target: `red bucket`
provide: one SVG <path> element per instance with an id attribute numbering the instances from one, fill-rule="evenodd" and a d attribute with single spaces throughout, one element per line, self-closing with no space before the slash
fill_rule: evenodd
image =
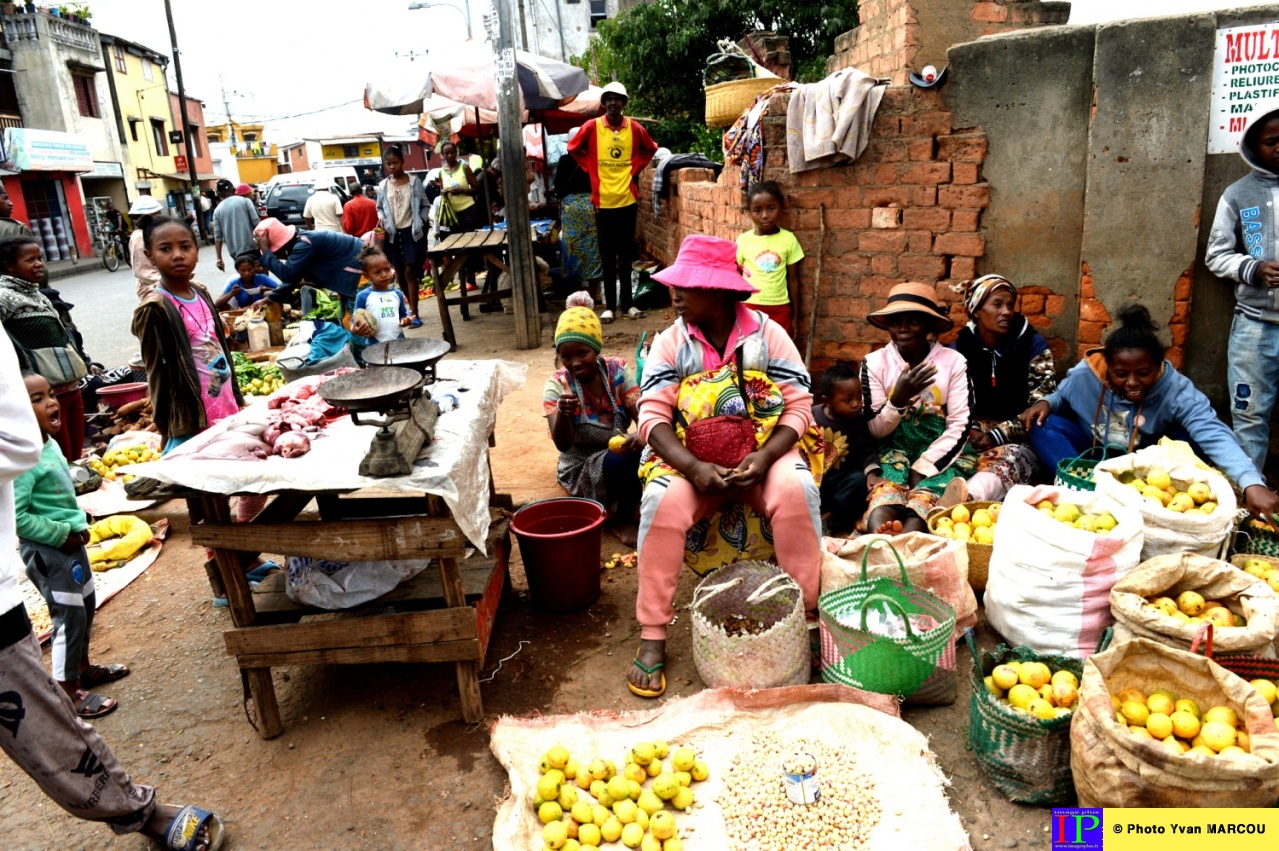
<path id="1" fill-rule="evenodd" d="M 518 510 L 512 517 L 511 528 L 517 538 L 532 600 L 538 608 L 559 612 L 573 611 L 590 605 L 600 597 L 600 551 L 602 540 L 602 528 L 607 516 L 605 508 L 596 501 L 581 498 L 563 497 L 534 502 Z"/>

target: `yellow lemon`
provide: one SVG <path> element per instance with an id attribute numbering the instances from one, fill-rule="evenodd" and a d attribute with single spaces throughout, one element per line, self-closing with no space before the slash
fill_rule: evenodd
<path id="1" fill-rule="evenodd" d="M 967 523 L 961 522 L 955 524 L 952 534 L 954 538 L 966 541 L 972 539 L 972 527 Z"/>
<path id="2" fill-rule="evenodd" d="M 613 809 L 613 813 L 620 822 L 625 825 L 635 821 L 638 810 L 637 805 L 632 801 L 627 799 L 615 803 Z"/>
<path id="3" fill-rule="evenodd" d="M 1096 532 L 1095 518 L 1090 515 L 1081 515 L 1072 525 L 1077 528 L 1087 532 Z"/>
<path id="4" fill-rule="evenodd" d="M 1122 705 L 1120 711 L 1130 725 L 1144 726 L 1148 719 L 1150 713 L 1145 704 L 1134 700 L 1126 702 Z"/>
<path id="5" fill-rule="evenodd" d="M 676 749 L 672 757 L 672 765 L 675 771 L 689 772 L 696 762 L 696 753 L 690 748 L 683 747 Z"/>
<path id="6" fill-rule="evenodd" d="M 1235 614 L 1228 609 L 1219 606 L 1208 610 L 1204 616 L 1205 620 L 1212 623 L 1219 628 L 1233 628 L 1235 624 Z"/>
<path id="7" fill-rule="evenodd" d="M 1211 499 L 1212 495 L 1210 487 L 1205 482 L 1194 482 L 1187 487 L 1186 491 L 1195 503 L 1201 505 Z"/>
<path id="8" fill-rule="evenodd" d="M 1204 609 L 1206 600 L 1199 593 L 1192 591 L 1185 591 L 1177 596 L 1177 603 L 1180 610 L 1185 614 L 1192 617 L 1201 614 Z"/>
<path id="9" fill-rule="evenodd" d="M 1036 508 L 1041 511 L 1047 511 L 1051 512 L 1055 510 L 1056 506 L 1051 500 L 1045 499 L 1036 504 Z"/>
<path id="10" fill-rule="evenodd" d="M 596 759 L 591 761 L 589 768 L 592 777 L 596 780 L 607 780 L 609 777 L 608 765 L 603 760 Z"/>
<path id="11" fill-rule="evenodd" d="M 1171 498 L 1167 506 L 1171 510 L 1180 513 L 1187 511 L 1195 507 L 1195 502 L 1189 495 L 1183 492 L 1179 492 Z"/>
<path id="12" fill-rule="evenodd" d="M 669 750 L 669 745 L 665 740 L 655 739 L 652 743 L 654 750 L 654 756 L 659 759 L 664 759 L 668 756 Z"/>
<path id="13" fill-rule="evenodd" d="M 990 694 L 997 698 L 1000 698 L 1004 696 L 1004 690 L 999 688 L 994 682 L 992 676 L 989 675 L 983 678 L 983 683 Z"/>
<path id="14" fill-rule="evenodd" d="M 709 776 L 709 767 L 706 762 L 699 760 L 695 762 L 690 774 L 693 780 L 697 782 L 705 781 Z"/>
<path id="15" fill-rule="evenodd" d="M 1078 679 L 1072 671 L 1065 669 L 1060 669 L 1051 675 L 1050 682 L 1054 684 L 1059 681 L 1064 680 L 1068 681 L 1077 687 L 1078 685 Z"/>
<path id="16" fill-rule="evenodd" d="M 1019 683 L 1018 670 L 1008 665 L 998 665 L 992 670 L 991 677 L 995 685 L 1002 690 L 1006 690 Z"/>
<path id="17" fill-rule="evenodd" d="M 1226 747 L 1235 745 L 1236 739 L 1236 731 L 1234 726 L 1220 721 L 1212 720 L 1203 724 L 1200 735 L 1207 746 L 1215 751 L 1219 752 Z"/>
<path id="18" fill-rule="evenodd" d="M 655 757 L 655 747 L 650 743 L 639 743 L 632 750 L 633 761 L 640 766 L 646 766 L 650 764 Z"/>
<path id="19" fill-rule="evenodd" d="M 538 780 L 536 789 L 538 797 L 545 801 L 554 801 L 558 798 L 561 784 L 558 780 L 557 775 L 545 774 Z"/>
<path id="20" fill-rule="evenodd" d="M 1199 733 L 1201 725 L 1197 717 L 1190 712 L 1179 707 L 1170 717 L 1174 735 L 1179 738 L 1189 740 L 1195 738 Z"/>
<path id="21" fill-rule="evenodd" d="M 580 826 L 578 840 L 583 846 L 599 847 L 598 846 L 602 840 L 602 832 L 600 828 L 593 823 Z"/>
<path id="22" fill-rule="evenodd" d="M 1170 716 L 1176 711 L 1174 699 L 1167 694 L 1161 692 L 1151 693 L 1146 702 L 1147 707 L 1152 714 L 1158 713 L 1166 716 Z"/>
<path id="23" fill-rule="evenodd" d="M 1171 478 L 1167 471 L 1159 468 L 1154 468 L 1147 473 L 1145 478 L 1148 485 L 1161 489 L 1165 489 L 1171 485 Z"/>
<path id="24" fill-rule="evenodd" d="M 1203 745 L 1199 745 L 1191 748 L 1187 753 L 1190 754 L 1197 754 L 1205 756 L 1216 756 L 1216 753 L 1211 749 Z"/>
<path id="25" fill-rule="evenodd" d="M 1236 731 L 1236 745 L 1245 752 L 1250 752 L 1250 737 L 1248 733 L 1242 729 Z"/>
<path id="26" fill-rule="evenodd" d="M 1095 527 L 1098 532 L 1107 532 L 1114 529 L 1118 524 L 1116 518 L 1108 511 L 1096 516 Z"/>
<path id="27" fill-rule="evenodd" d="M 651 790 L 645 790 L 641 795 L 637 802 L 638 808 L 643 811 L 649 816 L 658 811 L 665 809 L 662 800 Z"/>
<path id="28" fill-rule="evenodd" d="M 675 774 L 670 772 L 664 772 L 654 780 L 651 788 L 653 793 L 659 798 L 664 801 L 669 800 L 674 796 L 681 784 Z"/>
<path id="29" fill-rule="evenodd" d="M 1236 727 L 1238 723 L 1237 713 L 1229 707 L 1225 706 L 1214 706 L 1205 713 L 1202 720 L 1205 725 L 1211 722 L 1220 722 L 1225 724 L 1232 728 Z"/>
<path id="30" fill-rule="evenodd" d="M 557 800 L 562 810 L 566 811 L 571 809 L 578 801 L 578 791 L 574 786 L 565 784 L 561 788 L 560 794 Z"/>
<path id="31" fill-rule="evenodd" d="M 1145 726 L 1154 738 L 1163 739 L 1167 738 L 1173 734 L 1173 726 L 1170 717 L 1166 714 L 1159 712 L 1152 713 L 1147 717 Z"/>
<path id="32" fill-rule="evenodd" d="M 583 764 L 579 766 L 577 774 L 574 779 L 577 787 L 583 790 L 589 790 L 594 780 L 590 772 L 588 765 Z"/>
<path id="33" fill-rule="evenodd" d="M 1228 758 L 1242 756 L 1247 754 L 1246 751 L 1236 746 L 1227 746 L 1218 752 L 1218 756 Z"/>
<path id="34" fill-rule="evenodd" d="M 686 810 L 691 806 L 694 801 L 694 794 L 690 788 L 681 788 L 676 794 L 670 803 L 677 809 L 682 810 Z"/>
<path id="35" fill-rule="evenodd" d="M 620 775 L 614 777 L 607 782 L 606 786 L 609 796 L 616 802 L 629 797 L 630 789 L 627 779 Z"/>
<path id="36" fill-rule="evenodd" d="M 662 851 L 662 842 L 650 833 L 642 838 L 640 846 L 640 851 Z"/>
<path id="37" fill-rule="evenodd" d="M 952 521 L 956 524 L 964 523 L 968 524 L 971 518 L 970 510 L 965 505 L 958 505 L 953 508 L 950 514 Z"/>
<path id="38" fill-rule="evenodd" d="M 609 842 L 617 842 L 623 831 L 623 825 L 614 817 L 610 817 L 600 828 L 600 832 L 604 841 Z"/>
<path id="39" fill-rule="evenodd" d="M 1151 739 L 1153 738 L 1147 729 L 1144 726 L 1132 725 L 1128 727 L 1130 734 L 1131 734 L 1140 738 Z"/>
<path id="40" fill-rule="evenodd" d="M 1054 514 L 1054 519 L 1062 523 L 1073 524 L 1081 515 L 1080 509 L 1075 505 L 1068 503 L 1064 503 L 1055 507 Z"/>
<path id="41" fill-rule="evenodd" d="M 1053 682 L 1052 684 L 1054 702 L 1060 707 L 1070 707 L 1078 698 L 1078 689 L 1076 684 L 1066 679 L 1061 679 Z"/>
<path id="42" fill-rule="evenodd" d="M 1271 572 L 1267 577 L 1265 581 L 1269 587 L 1279 593 L 1279 570 L 1271 571 Z"/>
<path id="43" fill-rule="evenodd" d="M 592 796 L 601 801 L 606 796 L 610 797 L 607 792 L 607 785 L 605 781 L 601 780 L 594 780 L 590 785 L 589 790 Z M 604 805 L 609 807 L 609 804 Z"/>
<path id="44" fill-rule="evenodd" d="M 1037 691 L 1029 685 L 1020 683 L 1011 688 L 1008 693 L 1008 699 L 1010 704 L 1016 708 L 1021 709 L 1027 709 L 1032 701 L 1039 698 Z"/>
<path id="45" fill-rule="evenodd" d="M 975 528 L 982 528 L 991 526 L 993 522 L 989 510 L 984 509 L 978 509 L 972 513 L 971 520 L 971 526 Z"/>
<path id="46" fill-rule="evenodd" d="M 565 777 L 568 780 L 576 778 L 577 774 L 580 769 L 580 765 L 577 759 L 570 757 L 566 764 L 562 770 Z"/>
<path id="47" fill-rule="evenodd" d="M 557 745 L 551 748 L 546 755 L 547 761 L 552 768 L 564 770 L 570 758 L 569 752 L 562 746 Z"/>
<path id="48" fill-rule="evenodd" d="M 1123 689 L 1115 694 L 1121 707 L 1123 703 L 1131 701 L 1139 702 L 1144 704 L 1148 697 L 1138 689 L 1132 687 Z"/>
<path id="49" fill-rule="evenodd" d="M 663 766 L 660 760 L 655 759 L 646 766 L 646 771 L 649 777 L 651 778 L 659 776 L 663 771 Z"/>
<path id="50" fill-rule="evenodd" d="M 1262 679 L 1255 679 L 1249 682 L 1255 690 L 1256 689 L 1262 698 L 1268 704 L 1274 704 L 1277 694 L 1276 686 L 1273 681 Z"/>
<path id="51" fill-rule="evenodd" d="M 1165 505 L 1170 501 L 1170 497 L 1166 492 L 1152 485 L 1147 485 L 1141 492 L 1142 496 L 1150 501 L 1159 503 L 1161 505 Z"/>
<path id="52" fill-rule="evenodd" d="M 627 439 L 624 435 L 617 434 L 612 436 L 608 442 L 608 449 L 615 453 L 620 453 L 622 451 Z"/>
<path id="53" fill-rule="evenodd" d="M 654 837 L 658 839 L 664 840 L 674 835 L 676 827 L 674 816 L 670 813 L 665 811 L 659 811 L 651 816 L 649 829 Z"/>
<path id="54" fill-rule="evenodd" d="M 628 763 L 625 767 L 623 776 L 629 781 L 633 781 L 642 784 L 647 780 L 647 773 L 643 767 L 635 763 Z"/>
<path id="55" fill-rule="evenodd" d="M 992 527 L 987 526 L 983 527 L 978 527 L 973 534 L 973 539 L 976 543 L 981 544 L 989 545 L 993 544 L 994 532 Z"/>
<path id="56" fill-rule="evenodd" d="M 587 824 L 593 822 L 593 809 L 591 804 L 583 800 L 574 804 L 571 810 L 572 818 L 580 824 Z"/>
<path id="57" fill-rule="evenodd" d="M 566 825 L 560 821 L 554 821 L 545 825 L 542 832 L 543 841 L 546 846 L 552 849 L 559 849 L 563 847 L 568 837 L 568 831 Z"/>
<path id="58" fill-rule="evenodd" d="M 1034 715 L 1038 718 L 1045 720 L 1051 719 L 1056 716 L 1055 709 L 1051 703 L 1041 698 L 1032 701 L 1027 708 Z"/>
<path id="59" fill-rule="evenodd" d="M 1207 514 L 1212 514 L 1217 507 L 1217 503 L 1213 501 L 1209 501 L 1204 503 L 1200 506 L 1200 510 Z"/>
<path id="60" fill-rule="evenodd" d="M 1163 744 L 1178 754 L 1184 753 L 1189 750 L 1189 746 L 1183 742 L 1170 735 L 1163 740 Z"/>
<path id="61" fill-rule="evenodd" d="M 1050 681 L 1051 677 L 1051 672 L 1047 665 L 1041 662 L 1025 662 L 1021 667 L 1019 674 L 1020 682 L 1038 689 Z"/>
<path id="62" fill-rule="evenodd" d="M 555 801 L 547 801 L 540 806 L 537 812 L 539 820 L 545 825 L 553 822 L 557 822 L 561 820 L 563 813 L 561 806 Z"/>
<path id="63" fill-rule="evenodd" d="M 635 848 L 639 846 L 643 839 L 645 830 L 636 823 L 632 823 L 624 826 L 621 832 L 621 838 L 622 844 L 629 848 Z"/>
<path id="64" fill-rule="evenodd" d="M 691 773 L 686 771 L 676 771 L 675 775 L 681 787 L 687 787 L 691 785 Z"/>
<path id="65" fill-rule="evenodd" d="M 609 819 L 614 817 L 614 814 L 607 808 L 597 803 L 592 806 L 593 819 L 592 820 L 593 824 L 601 828 Z"/>
<path id="66" fill-rule="evenodd" d="M 664 841 L 662 848 L 662 851 L 684 851 L 683 841 L 678 837 L 672 837 Z"/>

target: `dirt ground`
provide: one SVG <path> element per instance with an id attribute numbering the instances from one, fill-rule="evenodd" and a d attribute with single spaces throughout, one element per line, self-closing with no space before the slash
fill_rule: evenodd
<path id="1" fill-rule="evenodd" d="M 246 720 L 236 666 L 225 654 L 221 632 L 232 625 L 226 609 L 213 609 L 201 549 L 189 545 L 185 504 L 174 501 L 142 515 L 169 517 L 173 529 L 157 563 L 97 613 L 92 649 L 96 660 L 129 663 L 133 675 L 100 691 L 121 701 L 119 710 L 95 724 L 138 782 L 156 785 L 163 800 L 212 808 L 227 821 L 230 848 L 404 849 L 489 847 L 496 803 L 504 793 L 505 773 L 488 748 L 487 726 L 500 715 L 636 709 L 648 703 L 629 694 L 622 680 L 639 637 L 634 615 L 635 569 L 606 571 L 601 600 L 584 612 L 553 616 L 532 610 L 523 593 L 500 609 L 482 678 L 485 724 L 462 723 L 452 665 L 382 665 L 282 668 L 273 671 L 286 732 L 271 742 L 260 739 Z M 501 407 L 492 459 L 498 491 L 512 493 L 517 504 L 562 493 L 553 482 L 556 456 L 540 415 L 542 383 L 554 367 L 553 320 L 544 315 L 543 347 L 530 351 L 515 351 L 511 316 L 476 314 L 470 323 L 457 322 L 460 358 L 500 357 L 529 364 L 529 381 Z M 905 718 L 925 733 L 952 783 L 951 798 L 977 849 L 1048 847 L 1047 810 L 1011 804 L 988 784 L 967 747 L 968 691 L 962 676 L 959 699 L 950 707 L 906 710 Z M 0 805 L 6 849 L 147 848 L 151 844 L 139 836 L 115 837 L 105 827 L 76 820 L 47 802 L 32 781 L 7 762 L 0 762 Z M 687 616 L 681 614 L 671 631 L 668 699 L 695 693 L 703 687 L 692 662 Z M 632 358 L 641 331 L 653 333 L 670 323 L 659 309 L 644 320 L 606 326 L 606 351 Z M 677 611 L 690 600 L 696 577 L 687 571 L 680 584 Z M 424 336 L 439 334 L 433 306 L 424 303 Z M 525 588 L 517 548 L 512 561 L 516 590 Z M 623 548 L 607 535 L 602 550 L 605 556 Z M 970 655 L 961 645 L 958 666 L 966 674 Z M 982 645 L 994 644 L 993 635 L 982 625 Z M 519 651 L 497 671 L 497 661 Z"/>

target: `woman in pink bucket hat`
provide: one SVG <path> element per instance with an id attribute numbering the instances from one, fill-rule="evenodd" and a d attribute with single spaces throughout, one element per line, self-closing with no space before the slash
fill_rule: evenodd
<path id="1" fill-rule="evenodd" d="M 643 639 L 627 678 L 630 690 L 641 697 L 657 697 L 665 691 L 665 639 L 680 571 L 685 561 L 685 536 L 698 520 L 712 516 L 727 500 L 741 501 L 771 521 L 777 561 L 801 585 L 806 610 L 815 610 L 819 583 L 820 496 L 815 478 L 822 472 L 821 448 L 812 427 L 810 377 L 785 329 L 742 302 L 756 290 L 741 276 L 733 242 L 694 234 L 684 239 L 675 263 L 653 277 L 670 288 L 677 320 L 656 338 L 646 359 L 639 409 L 639 434 L 648 446 L 640 471 L 645 486 L 641 509 L 637 614 Z"/>
<path id="2" fill-rule="evenodd" d="M 269 300 L 284 303 L 288 301 L 292 291 L 306 281 L 338 294 L 342 299 L 345 314 L 352 308 L 362 272 L 357 258 L 366 245 L 359 238 L 331 231 L 306 231 L 272 218 L 265 218 L 253 230 L 254 240 L 262 254 L 261 260 L 264 267 L 282 281 L 282 285 L 256 304 L 262 304 Z"/>

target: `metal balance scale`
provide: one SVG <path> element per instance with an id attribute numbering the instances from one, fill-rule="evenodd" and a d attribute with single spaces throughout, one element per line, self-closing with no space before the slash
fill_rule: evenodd
<path id="1" fill-rule="evenodd" d="M 435 382 L 435 364 L 448 350 L 448 343 L 436 340 L 406 339 L 377 344 L 365 350 L 365 363 L 369 368 L 333 378 L 319 386 L 318 392 L 329 404 L 347 409 L 356 425 L 375 425 L 380 427 L 372 439 L 369 450 L 359 465 L 359 475 L 378 478 L 408 475 L 422 447 L 432 439 L 439 408 L 429 395 L 428 385 Z"/>

